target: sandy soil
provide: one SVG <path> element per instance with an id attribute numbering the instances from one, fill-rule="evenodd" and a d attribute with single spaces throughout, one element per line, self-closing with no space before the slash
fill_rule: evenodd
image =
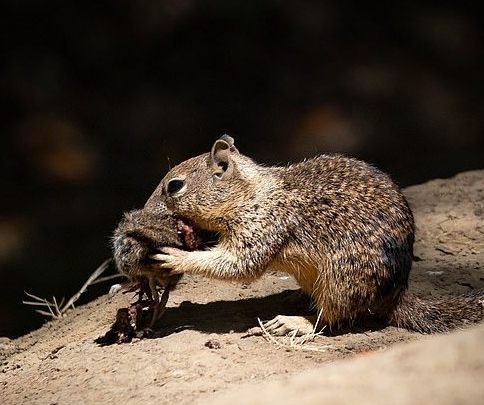
<path id="1" fill-rule="evenodd" d="M 87 404 L 91 403 L 126 404 L 239 402 L 266 403 L 275 400 L 286 402 L 296 398 L 305 403 L 325 400 L 340 403 L 358 398 L 365 403 L 386 403 L 390 395 L 398 395 L 396 403 L 415 403 L 416 398 L 428 403 L 475 403 L 475 399 L 483 396 L 484 366 L 484 356 L 473 354 L 484 352 L 484 326 L 444 337 L 430 337 L 391 327 L 365 326 L 331 336 L 318 336 L 312 343 L 301 346 L 292 344 L 289 338 L 281 338 L 278 345 L 259 336 L 243 337 L 246 330 L 257 325 L 257 318 L 269 319 L 278 314 L 292 314 L 305 309 L 295 282 L 283 274 L 271 273 L 253 284 L 245 285 L 186 276 L 170 297 L 169 307 L 153 339 L 138 340 L 128 344 L 100 347 L 93 340 L 110 329 L 117 308 L 129 305 L 131 294 L 105 296 L 70 312 L 66 318 L 48 323 L 42 328 L 16 340 L 0 339 L 0 403 L 5 404 Z M 418 229 L 415 254 L 419 259 L 414 265 L 410 288 L 423 296 L 439 296 L 466 292 L 484 287 L 484 170 L 461 173 L 452 179 L 431 181 L 405 190 L 415 214 Z M 409 341 L 418 341 L 408 345 L 393 345 Z M 432 395 L 437 389 L 445 394 Z M 445 395 L 446 390 L 454 394 Z"/>

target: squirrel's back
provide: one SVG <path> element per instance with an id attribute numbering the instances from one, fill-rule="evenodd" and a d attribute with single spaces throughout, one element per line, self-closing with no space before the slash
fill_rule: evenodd
<path id="1" fill-rule="evenodd" d="M 404 196 L 387 175 L 365 162 L 338 155 L 323 155 L 286 167 L 274 167 L 269 170 L 280 182 L 282 194 L 273 202 L 284 201 L 283 210 L 278 210 L 281 216 L 290 216 L 294 222 L 287 243 L 272 264 L 271 268 L 281 268 L 294 275 L 306 292 L 310 293 L 329 324 L 336 324 L 353 320 L 371 313 L 385 316 L 398 300 L 401 293 L 406 289 L 413 256 L 414 222 L 412 213 Z"/>

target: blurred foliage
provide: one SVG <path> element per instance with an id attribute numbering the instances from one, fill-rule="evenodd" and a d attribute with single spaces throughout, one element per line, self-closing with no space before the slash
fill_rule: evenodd
<path id="1" fill-rule="evenodd" d="M 477 2 L 420 1 L 390 2 L 261 0 L 257 1 L 138 0 L 66 1 L 4 0 L 0 6 L 2 60 L 0 66 L 2 209 L 0 220 L 0 263 L 3 281 L 0 287 L 0 335 L 15 336 L 41 324 L 34 313 L 20 304 L 24 289 L 42 296 L 70 296 L 109 253 L 109 235 L 123 211 L 142 205 L 170 165 L 207 150 L 215 138 L 225 132 L 235 136 L 239 150 L 267 164 L 293 161 L 322 152 L 341 152 L 369 160 L 390 173 L 403 185 L 472 168 L 482 168 L 484 152 L 483 27 Z"/>

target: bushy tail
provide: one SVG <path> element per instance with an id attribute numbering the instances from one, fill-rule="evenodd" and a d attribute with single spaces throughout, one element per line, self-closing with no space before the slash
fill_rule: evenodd
<path id="1" fill-rule="evenodd" d="M 484 290 L 479 290 L 468 294 L 448 297 L 441 299 L 426 299 L 418 297 L 407 291 L 401 295 L 399 303 L 391 315 L 390 320 L 391 325 L 404 328 L 422 333 L 427 333 L 444 332 L 452 329 L 461 327 L 484 320 Z"/>

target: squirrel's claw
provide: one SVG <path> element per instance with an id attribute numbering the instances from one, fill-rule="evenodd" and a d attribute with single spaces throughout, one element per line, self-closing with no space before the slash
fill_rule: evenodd
<path id="1" fill-rule="evenodd" d="M 167 254 L 158 253 L 156 254 L 150 255 L 149 258 L 156 261 L 167 262 L 169 262 L 172 256 L 171 256 Z"/>
<path id="2" fill-rule="evenodd" d="M 166 263 L 171 263 L 176 261 L 186 253 L 182 250 L 174 248 L 165 247 L 161 249 L 160 248 L 160 253 L 157 253 L 149 256 L 150 259 Z"/>
<path id="3" fill-rule="evenodd" d="M 158 253 L 148 256 L 152 260 L 156 262 L 151 265 L 161 269 L 165 269 L 170 270 L 169 275 L 183 274 L 183 272 L 180 268 L 180 258 L 185 252 L 179 249 L 171 248 L 165 248 L 161 249 L 162 253 Z"/>
<path id="4" fill-rule="evenodd" d="M 158 254 L 149 255 L 149 259 L 157 261 L 164 261 L 166 255 L 160 253 Z"/>
<path id="5" fill-rule="evenodd" d="M 152 264 L 153 265 L 158 268 L 167 269 L 171 269 L 173 268 L 172 259 L 173 257 L 169 255 L 163 254 L 153 254 L 155 255 L 150 255 L 149 258 L 157 262 Z"/>
<path id="6" fill-rule="evenodd" d="M 168 255 L 174 257 L 180 257 L 186 254 L 187 252 L 183 250 L 175 248 L 168 247 L 164 247 L 159 251 L 163 254 Z"/>

